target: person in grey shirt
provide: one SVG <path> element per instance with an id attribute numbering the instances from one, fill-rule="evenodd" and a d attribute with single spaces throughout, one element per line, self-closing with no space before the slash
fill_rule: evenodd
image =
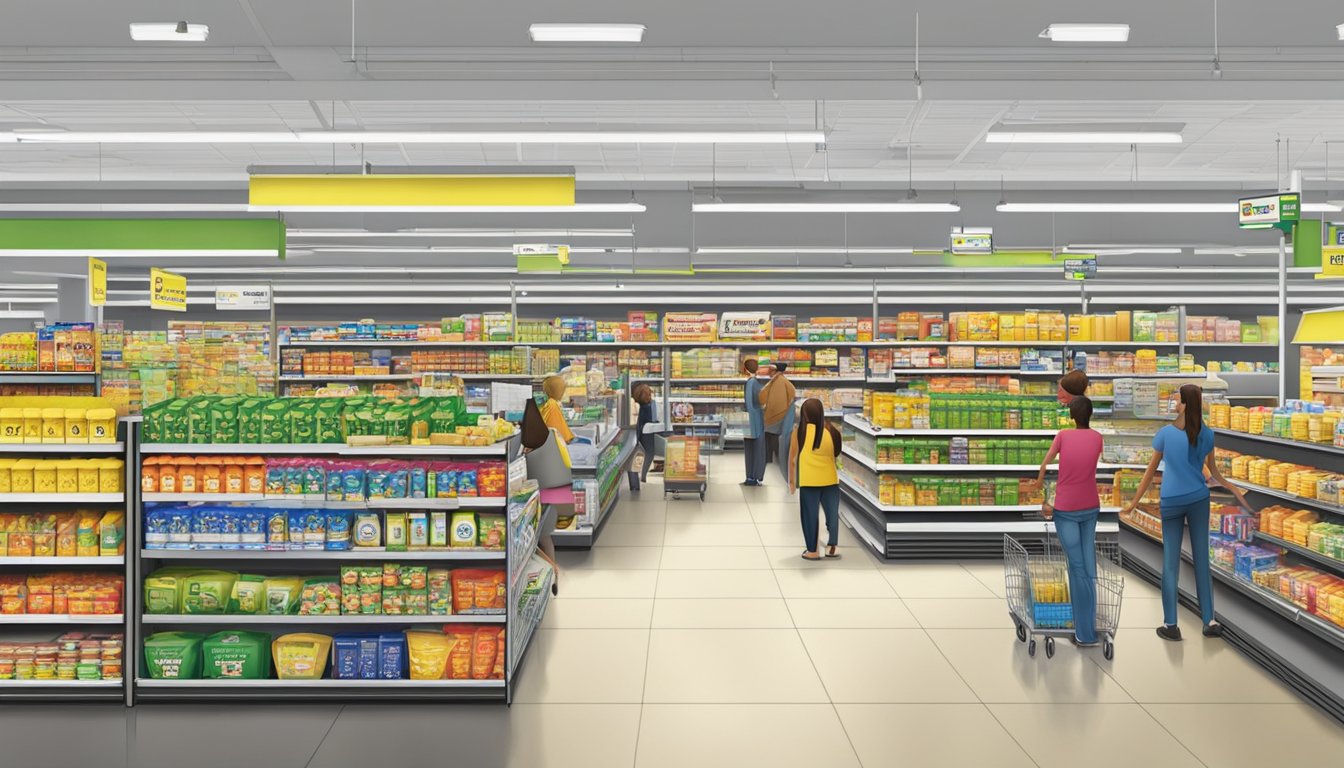
<path id="1" fill-rule="evenodd" d="M 760 392 L 764 384 L 757 378 L 758 362 L 755 358 L 749 358 L 743 361 L 741 370 L 745 376 L 744 395 L 744 409 L 749 417 L 744 433 L 745 463 L 745 479 L 742 485 L 755 486 L 762 484 L 766 462 L 765 455 L 765 435 L 764 412 L 760 397 Z"/>

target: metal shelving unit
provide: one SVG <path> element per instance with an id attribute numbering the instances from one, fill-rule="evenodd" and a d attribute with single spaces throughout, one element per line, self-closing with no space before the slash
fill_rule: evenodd
<path id="1" fill-rule="evenodd" d="M 622 477 L 637 448 L 636 437 L 632 429 L 617 429 L 598 452 L 599 456 L 619 440 L 620 450 L 616 457 L 601 471 L 597 465 L 573 466 L 572 471 L 574 480 L 596 480 L 598 485 L 599 507 L 596 521 L 591 525 L 572 530 L 555 530 L 552 534 L 556 548 L 591 548 L 598 538 L 611 511 L 619 501 Z"/>
<path id="2" fill-rule="evenodd" d="M 33 701 L 130 701 L 131 690 L 127 682 L 132 675 L 127 660 L 131 652 L 133 619 L 129 606 L 135 588 L 132 579 L 132 558 L 124 556 L 20 556 L 0 558 L 0 572 L 39 572 L 62 569 L 84 571 L 119 572 L 123 575 L 122 614 L 0 614 L 0 641 L 9 633 L 18 633 L 25 638 L 53 639 L 62 633 L 86 628 L 92 632 L 121 632 L 124 636 L 122 679 L 112 680 L 0 680 L 0 702 Z M 134 493 L 139 475 L 132 476 L 133 463 L 130 451 L 129 425 L 123 420 L 118 426 L 118 441 L 110 443 L 0 443 L 0 456 L 48 457 L 75 456 L 119 457 L 124 461 L 123 480 L 126 493 L 58 494 L 0 494 L 0 510 L 9 505 L 35 505 L 41 511 L 58 511 L 75 507 L 122 508 L 126 516 L 125 550 L 130 553 Z M 97 391 L 97 374 L 0 374 L 0 383 L 92 383 Z"/>
<path id="3" fill-rule="evenodd" d="M 503 614 L 461 615 L 202 615 L 144 614 L 143 596 L 137 586 L 130 606 L 136 641 L 129 649 L 128 674 L 134 675 L 132 701 L 244 699 L 273 700 L 334 700 L 409 699 L 510 701 L 512 665 L 506 666 L 505 680 L 278 680 L 158 680 L 148 678 L 141 639 L 146 631 L 188 627 L 211 631 L 237 626 L 253 629 L 275 628 L 275 634 L 306 629 L 324 632 L 442 626 L 456 624 L 503 625 L 506 639 L 532 631 L 512 623 L 516 584 L 511 579 L 508 597 L 510 608 Z M 319 568 L 331 572 L 341 563 L 416 562 L 452 567 L 479 567 L 493 564 L 514 575 L 535 549 L 536 535 L 527 543 L 515 541 L 512 522 L 505 549 L 451 548 L 390 552 L 380 547 L 335 551 L 151 549 L 136 547 L 132 563 L 136 586 L 159 565 L 190 563 L 236 568 L 244 565 L 248 571 L 301 573 Z M 304 448 L 316 448 L 312 455 L 404 458 L 447 457 L 499 458 L 516 456 L 520 448 L 515 438 L 500 446 L 378 446 L 374 449 L 336 445 L 308 446 L 266 446 L 271 454 L 304 455 Z M 315 500 L 298 502 L 265 497 L 228 498 L 229 501 L 338 508 L 391 509 L 509 509 L 509 499 L 504 497 L 463 497 L 443 499 L 406 499 L 343 503 Z M 190 495 L 146 495 L 138 500 L 132 519 L 133 541 L 143 541 L 143 504 L 159 501 L 216 501 L 218 496 Z M 249 453 L 251 446 L 146 445 L 136 456 L 157 453 L 195 453 L 214 448 L 216 453 Z M 517 474 L 518 466 L 511 466 L 511 480 Z"/>

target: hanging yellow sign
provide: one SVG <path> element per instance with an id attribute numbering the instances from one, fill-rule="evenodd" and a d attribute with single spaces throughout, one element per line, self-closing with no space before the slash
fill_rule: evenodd
<path id="1" fill-rule="evenodd" d="M 185 276 L 180 275 L 156 268 L 151 268 L 150 281 L 151 279 L 150 304 L 152 309 L 183 312 L 187 311 L 187 280 Z"/>
<path id="2" fill-rule="evenodd" d="M 107 294 L 107 263 L 95 258 L 88 258 L 88 274 L 89 302 L 90 306 L 101 306 L 105 305 Z"/>

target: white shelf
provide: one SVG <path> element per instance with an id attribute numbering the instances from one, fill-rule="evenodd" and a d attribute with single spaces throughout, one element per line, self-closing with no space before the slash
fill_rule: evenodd
<path id="1" fill-rule="evenodd" d="M 124 616 L 120 614 L 5 614 L 0 616 L 0 626 L 14 624 L 112 624 L 119 625 L 124 623 Z"/>
<path id="2" fill-rule="evenodd" d="M 871 436 L 983 436 L 1006 437 L 1033 436 L 1040 437 L 1056 435 L 1059 430 L 1049 429 L 937 429 L 899 429 L 876 427 L 858 414 L 851 413 L 844 416 L 844 423 Z"/>
<path id="3" fill-rule="evenodd" d="M 1243 489 L 1271 496 L 1338 515 L 1344 515 L 1344 505 L 1335 504 L 1319 499 L 1302 497 L 1278 490 L 1236 479 L 1227 478 L 1229 482 Z"/>
<path id="4" fill-rule="evenodd" d="M 326 560 L 344 561 L 376 559 L 406 562 L 419 561 L 501 561 L 505 559 L 504 550 L 486 550 L 444 547 L 428 550 L 400 551 L 389 551 L 383 548 L 369 548 L 359 547 L 341 551 L 313 550 L 264 550 L 146 549 L 141 551 L 142 559 L 169 560 Z"/>
<path id="5" fill-rule="evenodd" d="M 9 680 L 0 680 L 0 689 L 50 688 L 54 687 L 65 688 L 120 688 L 123 684 L 123 679 L 100 680 L 37 680 L 29 679 L 21 680 L 11 679 Z"/>
<path id="6" fill-rule="evenodd" d="M 0 454 L 10 454 L 14 453 L 33 454 L 117 454 L 124 453 L 125 449 L 124 443 L 120 442 L 113 443 L 72 443 L 58 444 L 36 443 L 0 443 Z"/>
<path id="7" fill-rule="evenodd" d="M 434 689 L 438 688 L 499 689 L 504 687 L 504 680 L 418 680 L 402 679 L 396 680 L 346 679 L 290 680 L 266 679 L 162 679 L 136 678 L 135 687 L 148 689 L 199 688 L 217 687 L 221 689 L 310 689 L 333 688 L 400 689 Z"/>
<path id="8" fill-rule="evenodd" d="M 6 557 L 0 556 L 0 566 L 83 566 L 122 565 L 125 561 L 124 556 L 82 556 L 20 557 Z"/>
<path id="9" fill-rule="evenodd" d="M 461 499 L 478 499 L 482 497 L 372 499 L 364 501 L 341 501 L 302 497 L 267 496 L 260 494 L 180 494 L 146 493 L 141 496 L 144 503 L 221 503 L 266 502 L 282 505 L 296 505 L 313 508 L 364 510 L 393 509 L 432 509 L 455 510 L 461 508 Z"/>
<path id="10" fill-rule="evenodd" d="M 1210 342 L 1201 342 L 1187 341 L 1183 346 L 1190 347 L 1198 347 L 1202 348 L 1219 347 L 1234 348 L 1245 347 L 1268 348 L 1276 348 L 1279 346 L 1277 342 L 1242 342 L 1238 341 Z"/>
<path id="11" fill-rule="evenodd" d="M 1040 464 L 878 464 L 872 458 L 852 451 L 847 446 L 843 452 L 875 472 L 901 472 L 911 474 L 977 472 L 991 473 L 1000 472 L 1033 472 L 1039 469 Z M 1105 463 L 1098 463 L 1097 470 L 1134 469 L 1146 468 L 1146 465 Z M 1052 465 L 1046 469 L 1052 472 L 1057 471 L 1057 465 Z"/>
<path id="12" fill-rule="evenodd" d="M 11 503 L 42 503 L 87 504 L 120 503 L 126 499 L 123 493 L 57 493 L 47 494 L 25 493 L 0 494 L 0 504 Z"/>
<path id="13" fill-rule="evenodd" d="M 506 622 L 505 614 L 479 615 L 331 615 L 275 615 L 253 614 L 144 614 L 140 620 L 147 625 L 170 625 L 193 624 L 220 625 L 277 625 L 346 624 L 359 625 L 396 624 L 501 624 Z"/>
<path id="14" fill-rule="evenodd" d="M 899 367 L 891 369 L 891 375 L 870 377 L 867 381 L 875 383 L 884 383 L 920 375 L 979 375 L 986 376 L 993 375 L 1062 376 L 1064 371 L 1056 371 L 1029 370 L 1005 368 L 912 368 Z"/>
<path id="15" fill-rule="evenodd" d="M 407 381 L 417 378 L 419 374 L 349 375 L 334 374 L 330 375 L 283 375 L 278 377 L 279 382 L 315 382 L 338 381 L 363 381 L 378 382 Z"/>
<path id="16" fill-rule="evenodd" d="M 262 494 L 216 494 L 194 493 L 143 493 L 141 497 L 142 501 L 148 503 L 167 503 L 171 502 L 182 503 L 189 502 L 212 503 L 241 502 L 263 501 L 267 498 Z M 272 499 L 278 501 L 281 499 Z"/>
<path id="17" fill-rule="evenodd" d="M 507 442 L 497 442 L 486 446 L 426 445 L 390 445 L 350 446 L 343 444 L 212 444 L 152 443 L 142 444 L 140 450 L 142 454 L 169 454 L 192 455 L 216 454 L 235 455 L 261 454 L 306 456 L 325 455 L 355 456 L 370 457 L 447 456 L 488 457 L 506 455 Z"/>
<path id="18" fill-rule="evenodd" d="M 1327 443 L 1315 443 L 1263 435 L 1259 435 L 1222 428 L 1213 428 L 1214 433 L 1276 445 L 1281 445 L 1308 450 L 1344 455 L 1344 447 L 1337 446 Z"/>

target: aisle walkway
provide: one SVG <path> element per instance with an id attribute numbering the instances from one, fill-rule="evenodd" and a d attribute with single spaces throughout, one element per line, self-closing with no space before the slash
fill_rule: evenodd
<path id="1" fill-rule="evenodd" d="M 220 705 L 0 706 L 0 764 L 37 768 L 77 766 L 331 768 L 407 765 L 616 768 L 968 766 L 1200 766 L 1324 765 L 1344 750 L 1344 731 L 1224 644 L 1194 635 L 1183 644 L 1166 644 L 1152 633 L 1161 611 L 1155 590 L 1130 577 L 1115 662 L 1062 644 L 1054 660 L 1030 659 L 1014 637 L 1003 599 L 999 564 L 885 564 L 858 548 L 848 530 L 842 536 L 843 560 L 803 562 L 796 509 L 773 470 L 764 489 L 739 488 L 740 454 L 719 459 L 707 501 L 662 501 L 657 483 L 618 508 L 593 551 L 564 553 L 561 597 L 554 601 L 523 670 L 515 706 L 407 704 Z"/>

